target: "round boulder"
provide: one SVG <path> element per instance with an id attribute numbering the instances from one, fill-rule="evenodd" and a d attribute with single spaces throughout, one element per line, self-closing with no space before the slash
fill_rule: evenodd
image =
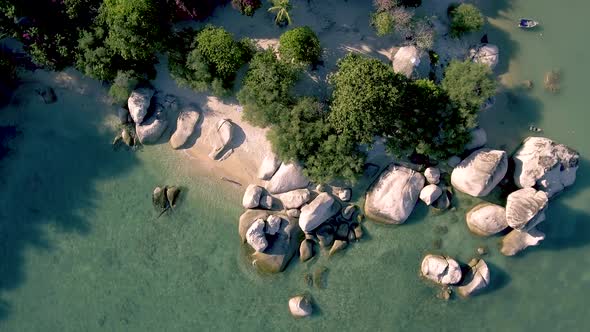
<path id="1" fill-rule="evenodd" d="M 312 313 L 312 305 L 310 300 L 305 296 L 295 296 L 289 300 L 289 310 L 293 316 L 298 318 L 310 316 Z"/>
<path id="2" fill-rule="evenodd" d="M 435 201 L 441 196 L 442 192 L 441 188 L 436 185 L 432 184 L 429 184 L 422 189 L 420 193 L 420 198 L 426 205 L 430 205 Z"/>
<path id="3" fill-rule="evenodd" d="M 481 236 L 489 236 L 500 232 L 505 229 L 508 225 L 506 221 L 506 211 L 504 207 L 489 203 L 482 203 L 477 205 L 467 213 L 466 218 L 467 225 L 470 231 L 475 234 Z"/>
<path id="4" fill-rule="evenodd" d="M 459 283 L 461 281 L 462 273 L 459 264 L 453 259 L 447 256 L 431 255 L 424 256 L 421 266 L 421 274 L 428 279 L 443 285 L 450 285 Z"/>
<path id="5" fill-rule="evenodd" d="M 429 167 L 424 171 L 424 175 L 426 180 L 429 184 L 438 184 L 440 180 L 440 170 L 437 168 L 433 167 Z"/>

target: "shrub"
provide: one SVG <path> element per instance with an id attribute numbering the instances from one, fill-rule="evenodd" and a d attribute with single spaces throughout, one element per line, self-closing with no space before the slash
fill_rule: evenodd
<path id="1" fill-rule="evenodd" d="M 249 59 L 249 51 L 242 43 L 235 41 L 232 34 L 220 27 L 209 26 L 199 32 L 195 40 L 196 48 L 191 52 L 198 52 L 209 66 L 211 75 L 219 78 L 223 81 L 225 85 L 229 85 L 235 76 L 240 67 L 246 63 Z"/>
<path id="2" fill-rule="evenodd" d="M 278 60 L 273 51 L 271 49 L 255 54 L 250 64 L 250 67 L 244 79 L 242 88 L 237 95 L 238 101 L 244 106 L 244 117 L 246 121 L 258 126 L 265 127 L 278 122 L 281 113 L 289 111 L 289 106 L 292 102 L 290 92 L 298 77 L 299 71 L 296 67 L 283 61 Z"/>
<path id="3" fill-rule="evenodd" d="M 280 26 L 290 25 L 292 22 L 289 12 L 292 8 L 292 5 L 290 4 L 290 0 L 271 0 L 272 6 L 268 11 L 276 14 L 275 23 Z"/>
<path id="4" fill-rule="evenodd" d="M 389 34 L 393 32 L 394 26 L 394 21 L 393 17 L 389 11 L 382 11 L 373 14 L 371 20 L 371 24 L 375 29 L 378 36 L 384 36 Z"/>
<path id="5" fill-rule="evenodd" d="M 423 19 L 417 20 L 414 25 L 413 30 L 414 37 L 413 37 L 415 45 L 419 48 L 423 50 L 428 50 L 432 49 L 434 45 L 435 35 L 435 31 L 432 25 L 428 19 L 424 18 Z"/>
<path id="6" fill-rule="evenodd" d="M 308 64 L 314 63 L 319 60 L 322 51 L 318 37 L 311 28 L 306 26 L 293 29 L 286 32 L 281 35 L 280 40 L 279 52 L 282 59 L 289 62 L 294 62 Z"/>
<path id="7" fill-rule="evenodd" d="M 134 72 L 130 71 L 118 71 L 114 82 L 109 90 L 109 95 L 111 96 L 113 103 L 118 104 L 122 104 L 126 103 L 131 93 L 138 83 L 139 82 Z"/>
<path id="8" fill-rule="evenodd" d="M 465 33 L 472 32 L 480 30 L 484 23 L 484 18 L 478 8 L 471 4 L 459 4 L 461 5 L 450 7 L 449 11 L 451 18 L 451 34 L 456 37 L 458 37 Z"/>
<path id="9" fill-rule="evenodd" d="M 492 71 L 486 64 L 474 63 L 468 60 L 462 62 L 454 60 L 450 63 L 446 69 L 442 83 L 443 88 L 449 96 L 451 101 L 465 112 L 472 114 L 476 113 L 484 102 L 495 94 L 496 88 L 496 83 L 492 78 Z"/>
<path id="10" fill-rule="evenodd" d="M 232 0 L 232 6 L 236 9 L 240 11 L 243 15 L 249 16 L 253 16 L 255 11 L 261 7 L 262 5 L 261 0 Z"/>

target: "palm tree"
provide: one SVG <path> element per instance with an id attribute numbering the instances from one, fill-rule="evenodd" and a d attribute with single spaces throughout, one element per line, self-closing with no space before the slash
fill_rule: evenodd
<path id="1" fill-rule="evenodd" d="M 292 9 L 292 5 L 290 4 L 289 0 L 271 0 L 273 7 L 269 8 L 268 11 L 276 13 L 275 23 L 280 26 L 284 24 L 287 25 L 291 24 L 292 22 L 288 11 Z"/>

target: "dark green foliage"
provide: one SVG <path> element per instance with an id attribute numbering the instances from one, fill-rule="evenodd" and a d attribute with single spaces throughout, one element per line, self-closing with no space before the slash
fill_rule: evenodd
<path id="1" fill-rule="evenodd" d="M 232 0 L 232 6 L 238 10 L 244 15 L 249 16 L 253 16 L 255 11 L 261 7 L 262 5 L 261 0 Z"/>
<path id="2" fill-rule="evenodd" d="M 476 113 L 485 101 L 494 95 L 496 90 L 496 83 L 492 78 L 492 70 L 485 64 L 474 63 L 468 60 L 461 62 L 456 60 L 451 62 L 445 71 L 445 75 L 441 85 L 449 96 L 450 100 L 459 107 L 466 113 Z"/>
<path id="3" fill-rule="evenodd" d="M 244 108 L 244 118 L 249 122 L 255 125 L 265 127 L 278 122 L 282 112 L 288 112 L 291 101 L 290 91 L 297 79 L 300 70 L 294 66 L 283 61 L 278 60 L 273 51 L 270 49 L 255 54 L 250 64 L 250 68 L 247 73 L 244 79 L 242 88 L 238 93 L 237 98 Z"/>
<path id="4" fill-rule="evenodd" d="M 338 62 L 338 70 L 330 79 L 334 89 L 329 119 L 338 134 L 344 134 L 349 136 L 357 142 L 371 144 L 375 135 L 384 135 L 394 119 L 394 111 L 399 107 L 400 97 L 405 85 L 404 77 L 394 73 L 391 67 L 376 59 L 369 58 L 355 54 L 349 54 Z"/>
<path id="5" fill-rule="evenodd" d="M 311 28 L 306 26 L 293 29 L 286 32 L 281 35 L 280 40 L 279 52 L 282 60 L 291 62 L 309 64 L 317 62 L 320 57 L 322 52 L 319 40 L 317 36 Z"/>
<path id="6" fill-rule="evenodd" d="M 372 14 L 371 19 L 371 24 L 375 29 L 378 36 L 384 36 L 389 34 L 393 32 L 394 28 L 394 24 L 395 24 L 393 15 L 388 11 L 380 11 Z"/>
<path id="7" fill-rule="evenodd" d="M 471 4 L 461 4 L 459 5 L 453 5 L 449 7 L 449 12 L 451 19 L 451 34 L 456 37 L 458 37 L 465 33 L 477 31 L 481 29 L 484 23 L 484 18 L 478 8 Z"/>
<path id="8" fill-rule="evenodd" d="M 291 24 L 292 22 L 289 12 L 292 8 L 292 5 L 290 4 L 290 0 L 270 0 L 273 6 L 267 10 L 276 14 L 275 23 L 280 26 L 285 26 Z"/>
<path id="9" fill-rule="evenodd" d="M 137 85 L 139 81 L 134 72 L 130 71 L 119 71 L 116 76 L 114 80 L 113 84 L 109 90 L 109 94 L 113 100 L 113 103 L 118 104 L 125 104 L 129 96 L 133 90 Z"/>
<path id="10" fill-rule="evenodd" d="M 209 26 L 197 34 L 196 41 L 196 48 L 191 52 L 197 52 L 208 63 L 212 76 L 220 78 L 224 82 L 232 81 L 240 67 L 249 60 L 249 52 L 247 48 L 239 42 L 235 41 L 232 34 L 220 27 L 215 27 Z"/>
<path id="11" fill-rule="evenodd" d="M 358 146 L 354 139 L 348 135 L 330 134 L 321 144 L 319 150 L 310 156 L 305 162 L 305 171 L 306 175 L 316 182 L 323 183 L 336 178 L 340 178 L 350 181 L 356 180 L 361 173 L 366 158 L 365 154 L 359 151 Z"/>

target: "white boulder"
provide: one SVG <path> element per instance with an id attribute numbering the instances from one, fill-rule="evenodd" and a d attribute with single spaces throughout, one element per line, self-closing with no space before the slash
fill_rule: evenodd
<path id="1" fill-rule="evenodd" d="M 411 79 L 414 69 L 420 65 L 422 56 L 422 52 L 415 46 L 406 46 L 398 49 L 396 53 L 392 56 L 392 63 L 394 72 L 401 74 Z"/>
<path id="2" fill-rule="evenodd" d="M 511 193 L 507 196 L 506 211 L 506 220 L 509 226 L 515 229 L 521 230 L 531 228 L 535 226 L 545 218 L 543 211 L 547 205 L 548 201 L 548 197 L 546 193 L 542 191 L 538 191 L 533 188 L 524 188 Z"/>
<path id="3" fill-rule="evenodd" d="M 525 249 L 530 246 L 537 246 L 545 238 L 545 234 L 535 228 L 533 228 L 526 231 L 513 230 L 502 239 L 502 243 L 500 251 L 503 255 L 508 256 L 512 256 Z"/>
<path id="4" fill-rule="evenodd" d="M 426 205 L 430 205 L 435 201 L 441 196 L 442 192 L 441 188 L 436 185 L 432 184 L 429 184 L 422 189 L 420 193 L 420 198 Z"/>
<path id="5" fill-rule="evenodd" d="M 315 229 L 330 218 L 335 215 L 340 211 L 340 205 L 329 193 L 321 193 L 310 203 L 302 207 L 299 219 L 299 227 L 305 232 L 309 232 Z"/>
<path id="6" fill-rule="evenodd" d="M 473 295 L 482 290 L 489 285 L 490 281 L 490 273 L 489 269 L 487 265 L 483 259 L 474 259 L 470 264 L 471 268 L 465 279 L 465 284 L 457 288 L 460 295 L 466 297 Z"/>
<path id="7" fill-rule="evenodd" d="M 281 162 L 275 154 L 271 152 L 265 156 L 259 168 L 258 173 L 258 178 L 264 180 L 269 180 L 273 176 L 280 166 Z"/>
<path id="8" fill-rule="evenodd" d="M 211 159 L 217 160 L 223 156 L 228 145 L 231 141 L 233 137 L 233 132 L 234 124 L 228 119 L 222 119 L 217 122 L 216 126 L 213 131 L 209 135 L 209 140 L 213 150 L 208 154 Z"/>
<path id="9" fill-rule="evenodd" d="M 475 234 L 481 236 L 489 236 L 500 232 L 509 226 L 506 221 L 506 211 L 504 207 L 495 204 L 487 203 L 481 203 L 472 208 L 466 215 L 466 222 L 470 231 Z"/>
<path id="10" fill-rule="evenodd" d="M 297 318 L 310 316 L 312 313 L 312 307 L 311 303 L 307 297 L 303 296 L 295 296 L 289 300 L 289 309 L 292 315 Z"/>
<path id="11" fill-rule="evenodd" d="M 267 234 L 271 235 L 275 235 L 279 230 L 281 226 L 282 220 L 282 218 L 276 215 L 269 215 L 266 221 L 266 228 L 265 230 Z"/>
<path id="12" fill-rule="evenodd" d="M 154 90 L 150 88 L 140 88 L 133 91 L 128 99 L 128 106 L 129 112 L 133 120 L 137 124 L 141 124 L 144 120 L 147 114 L 151 99 L 154 94 Z"/>
<path id="13" fill-rule="evenodd" d="M 461 281 L 462 273 L 459 265 L 457 261 L 447 256 L 431 255 L 426 255 L 421 264 L 421 274 L 428 279 L 440 284 L 447 285 L 457 284 Z"/>
<path id="14" fill-rule="evenodd" d="M 492 44 L 481 44 L 478 46 L 470 50 L 470 58 L 472 62 L 484 64 L 488 66 L 493 70 L 499 61 L 499 50 L 497 46 Z"/>
<path id="15" fill-rule="evenodd" d="M 424 175 L 426 180 L 429 184 L 438 184 L 440 181 L 440 170 L 437 168 L 433 167 L 429 167 L 424 171 Z"/>
<path id="16" fill-rule="evenodd" d="M 139 141 L 143 144 L 153 144 L 157 142 L 166 130 L 168 126 L 168 122 L 162 114 L 158 112 L 147 119 L 145 119 L 143 123 L 136 123 L 136 135 Z"/>
<path id="17" fill-rule="evenodd" d="M 266 189 L 272 194 L 277 194 L 308 187 L 309 181 L 303 174 L 303 170 L 301 166 L 297 164 L 293 163 L 285 164 L 283 162 L 279 168 L 266 185 Z"/>
<path id="18" fill-rule="evenodd" d="M 264 231 L 265 227 L 265 223 L 263 219 L 256 219 L 251 225 L 248 229 L 246 233 L 246 239 L 248 244 L 257 252 L 263 252 L 267 248 L 268 244 Z"/>
<path id="19" fill-rule="evenodd" d="M 307 189 L 298 189 L 275 195 L 275 197 L 281 201 L 284 209 L 295 209 L 299 208 L 304 204 L 308 202 L 311 198 L 311 192 Z"/>
<path id="20" fill-rule="evenodd" d="M 250 184 L 247 188 L 244 194 L 242 203 L 243 207 L 247 209 L 251 209 L 256 207 L 260 205 L 260 201 L 264 190 L 262 187 L 252 184 Z"/>
<path id="21" fill-rule="evenodd" d="M 508 167 L 508 163 L 505 151 L 486 149 L 481 149 L 475 151 L 454 168 L 451 175 L 451 182 L 454 187 L 460 191 L 475 197 L 480 197 L 488 195 L 496 186 L 506 174 Z"/>
<path id="22" fill-rule="evenodd" d="M 192 135 L 196 125 L 199 119 L 199 113 L 195 107 L 190 107 L 179 113 L 177 120 L 177 126 L 175 131 L 172 135 L 170 139 L 170 144 L 173 149 L 178 149 L 187 142 L 188 138 Z"/>

